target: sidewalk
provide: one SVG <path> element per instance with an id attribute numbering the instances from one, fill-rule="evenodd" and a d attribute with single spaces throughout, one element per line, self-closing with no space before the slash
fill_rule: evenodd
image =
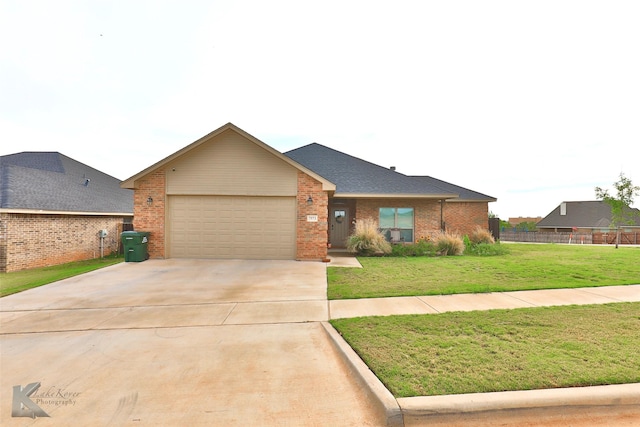
<path id="1" fill-rule="evenodd" d="M 453 311 L 464 311 L 519 308 L 583 304 L 600 304 L 620 302 L 640 302 L 640 284 L 636 285 L 537 290 L 470 294 L 398 297 L 337 300 L 329 301 L 329 319 L 371 316 L 380 316 L 414 314 L 432 314 Z M 330 252 L 328 267 L 363 268 L 356 257 L 344 252 Z"/>
<path id="2" fill-rule="evenodd" d="M 370 400 L 375 403 L 387 426 L 430 426 L 461 425 L 478 427 L 504 425 L 547 426 L 562 424 L 570 426 L 640 426 L 640 384 L 628 384 L 588 387 L 443 396 L 429 396 L 396 399 L 328 322 L 323 324 L 335 347 Z M 380 316 L 410 314 L 434 314 L 452 311 L 463 311 L 519 308 L 583 304 L 598 304 L 640 301 L 640 284 L 634 285 L 489 293 L 340 300 L 329 300 L 329 318 L 333 319 L 365 316 Z M 362 268 L 356 258 L 345 254 L 331 254 L 328 266 Z"/>
<path id="3" fill-rule="evenodd" d="M 370 316 L 378 316 L 413 314 L 433 314 L 454 311 L 464 311 L 520 308 L 583 304 L 600 304 L 620 302 L 640 302 L 640 285 L 635 285 L 543 290 L 500 292 L 481 294 L 464 294 L 425 296 L 340 300 L 329 300 L 329 315 L 330 319 Z"/>

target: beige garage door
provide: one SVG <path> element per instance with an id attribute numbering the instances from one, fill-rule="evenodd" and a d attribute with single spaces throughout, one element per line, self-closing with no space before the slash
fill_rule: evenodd
<path id="1" fill-rule="evenodd" d="M 169 196 L 168 209 L 169 256 L 175 258 L 225 258 L 254 259 L 295 259 L 296 208 L 294 197 L 253 197 L 231 196 Z"/>

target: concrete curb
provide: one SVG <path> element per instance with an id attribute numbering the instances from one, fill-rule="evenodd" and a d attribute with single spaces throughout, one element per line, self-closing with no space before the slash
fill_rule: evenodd
<path id="1" fill-rule="evenodd" d="M 536 421 L 560 422 L 575 419 L 583 420 L 600 418 L 612 420 L 618 417 L 632 417 L 640 422 L 640 383 L 586 387 L 520 391 L 400 398 L 396 399 L 366 365 L 329 322 L 321 322 L 331 341 L 358 382 L 375 406 L 378 413 L 387 426 L 449 425 L 453 423 L 471 422 L 475 425 L 492 425 L 496 422 L 517 423 Z"/>
<path id="2" fill-rule="evenodd" d="M 542 423 L 546 422 L 602 418 L 612 420 L 617 417 L 640 416 L 640 384 L 622 384 L 601 386 L 487 393 L 405 398 L 397 399 L 403 414 L 405 425 L 434 425 L 470 421 L 484 425 L 490 421 L 519 424 L 536 420 Z"/>
<path id="3" fill-rule="evenodd" d="M 353 373 L 356 380 L 374 406 L 379 418 L 384 420 L 385 426 L 394 427 L 400 427 L 405 426 L 401 409 L 396 399 L 386 388 L 329 322 L 321 322 L 323 327 L 335 348 L 338 352 L 350 371 Z"/>

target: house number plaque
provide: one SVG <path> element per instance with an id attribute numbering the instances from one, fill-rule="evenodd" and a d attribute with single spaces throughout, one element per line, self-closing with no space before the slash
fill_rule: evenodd
<path id="1" fill-rule="evenodd" d="M 318 215 L 307 215 L 307 222 L 318 222 Z"/>

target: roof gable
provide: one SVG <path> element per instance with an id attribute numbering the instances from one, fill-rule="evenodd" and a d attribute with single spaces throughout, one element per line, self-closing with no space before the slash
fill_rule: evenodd
<path id="1" fill-rule="evenodd" d="M 255 145 L 297 169 L 311 176 L 315 179 L 322 183 L 323 190 L 327 191 L 331 191 L 335 190 L 335 185 L 324 177 L 311 170 L 279 152 L 231 123 L 227 124 L 206 135 L 178 151 L 154 164 L 135 175 L 122 182 L 121 187 L 126 188 L 135 189 L 137 181 L 149 174 L 161 168 L 166 166 L 180 158 L 187 155 L 197 148 L 225 132 L 231 131 L 240 135 Z"/>
<path id="2" fill-rule="evenodd" d="M 286 162 L 255 144 L 231 129 L 221 133 L 187 152 L 166 166 L 165 185 L 167 194 L 182 194 L 251 195 L 296 196 L 298 188 L 298 170 Z"/>
<path id="3" fill-rule="evenodd" d="M 0 157 L 0 208 L 8 210 L 31 210 L 57 212 L 73 212 L 133 214 L 133 192 L 119 188 L 120 180 L 74 160 L 57 152 L 22 152 Z"/>

